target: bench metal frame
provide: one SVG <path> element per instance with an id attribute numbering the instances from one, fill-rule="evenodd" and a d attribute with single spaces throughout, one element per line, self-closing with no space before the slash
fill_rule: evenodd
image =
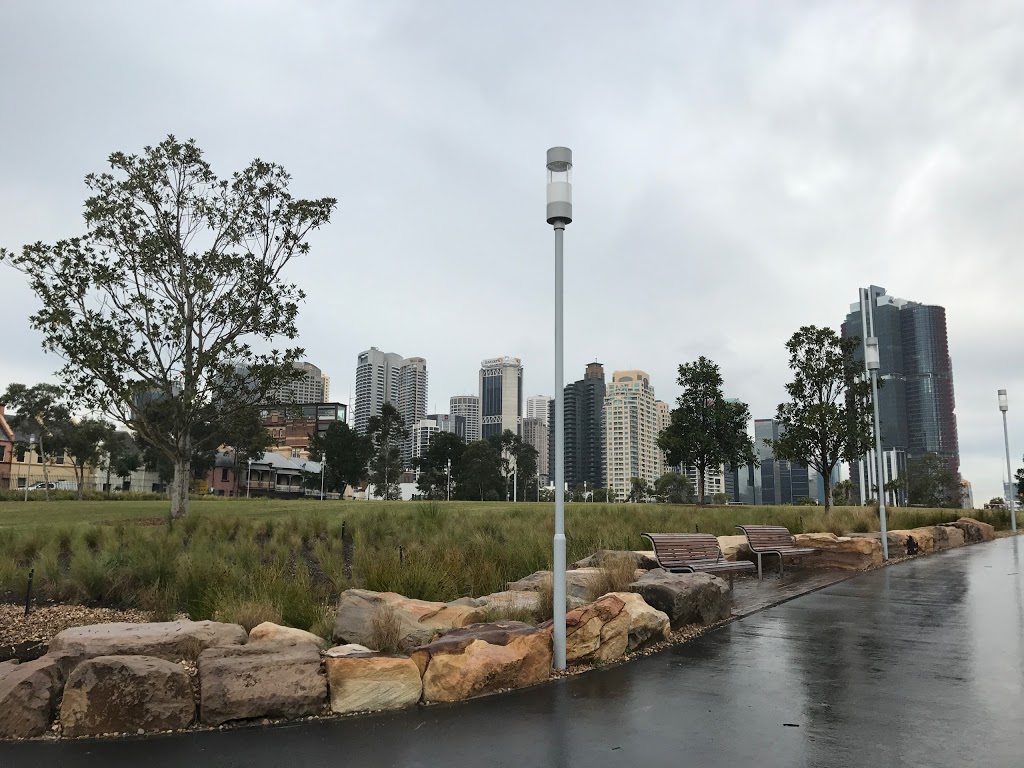
<path id="1" fill-rule="evenodd" d="M 710 534 L 675 534 L 644 533 L 640 535 L 650 541 L 654 549 L 654 555 L 660 566 L 667 571 L 675 573 L 691 573 L 700 572 L 728 574 L 731 588 L 735 572 L 753 571 L 754 563 L 747 561 L 730 561 L 724 559 L 717 538 Z M 666 552 L 666 547 L 679 550 L 673 553 Z M 661 543 L 662 552 L 658 551 Z"/>
<path id="2" fill-rule="evenodd" d="M 805 547 L 798 547 L 792 534 L 788 529 L 782 526 L 760 525 L 737 525 L 736 528 L 742 531 L 746 538 L 752 553 L 756 555 L 757 563 L 758 579 L 763 580 L 762 561 L 762 555 L 776 555 L 779 559 L 779 569 L 780 579 L 784 574 L 784 556 L 799 556 L 817 553 L 817 549 Z M 762 542 L 755 546 L 755 540 Z"/>

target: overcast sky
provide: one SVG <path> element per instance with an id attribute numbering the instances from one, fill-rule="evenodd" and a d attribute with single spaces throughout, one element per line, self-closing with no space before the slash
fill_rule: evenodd
<path id="1" fill-rule="evenodd" d="M 1017 467 L 1024 451 L 1024 385 L 1021 236 L 1024 174 L 1024 7 L 1018 2 L 514 2 L 134 2 L 0 1 L 0 243 L 8 247 L 80 234 L 84 175 L 102 169 L 111 150 L 138 151 L 170 134 L 197 140 L 217 172 L 226 176 L 256 156 L 281 163 L 292 173 L 297 196 L 339 198 L 335 219 L 288 275 L 309 294 L 298 321 L 309 359 L 331 376 L 333 399 L 347 401 L 358 352 L 370 346 L 428 359 L 430 410 L 447 411 L 449 395 L 476 391 L 480 359 L 509 354 L 523 358 L 526 394 L 553 394 L 553 235 L 544 219 L 545 149 L 563 143 L 574 151 L 575 219 L 566 234 L 566 376 L 574 380 L 594 358 L 611 370 L 644 368 L 662 400 L 674 401 L 676 365 L 704 354 L 721 364 L 728 394 L 749 402 L 754 417 L 772 417 L 788 374 L 784 342 L 801 324 L 840 325 L 860 285 L 879 284 L 896 296 L 947 307 L 963 470 L 979 503 L 1002 492 L 1003 450 L 996 389 L 1010 390 L 1011 447 Z M 0 385 L 49 379 L 59 365 L 26 322 L 38 304 L 18 273 L 0 265 L 5 336 Z"/>

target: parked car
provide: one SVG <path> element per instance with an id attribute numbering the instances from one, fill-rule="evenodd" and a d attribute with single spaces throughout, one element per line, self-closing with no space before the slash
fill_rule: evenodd
<path id="1" fill-rule="evenodd" d="M 43 490 L 47 489 L 52 490 L 56 489 L 56 483 L 37 482 L 29 487 L 29 490 Z"/>

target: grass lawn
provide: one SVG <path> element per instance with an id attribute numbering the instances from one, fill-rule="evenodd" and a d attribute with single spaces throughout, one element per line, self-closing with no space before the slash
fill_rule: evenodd
<path id="1" fill-rule="evenodd" d="M 37 594 L 45 600 L 143 608 L 158 618 L 184 612 L 194 619 L 215 618 L 251 625 L 267 618 L 329 635 L 332 606 L 341 590 L 354 586 L 432 600 L 448 600 L 467 595 L 477 596 L 504 589 L 506 583 L 550 566 L 553 528 L 553 503 L 287 501 L 210 498 L 194 501 L 188 517 L 167 525 L 167 501 L 0 501 L 0 593 L 13 600 L 23 596 L 29 569 L 34 568 Z M 645 549 L 640 532 L 702 532 L 734 535 L 736 523 L 757 522 L 782 524 L 794 531 L 877 531 L 877 515 L 867 508 L 839 508 L 827 517 L 819 507 L 712 507 L 568 503 L 566 521 L 569 563 L 600 549 Z M 962 510 L 891 509 L 891 530 L 955 520 Z M 347 542 L 340 537 L 344 521 Z"/>

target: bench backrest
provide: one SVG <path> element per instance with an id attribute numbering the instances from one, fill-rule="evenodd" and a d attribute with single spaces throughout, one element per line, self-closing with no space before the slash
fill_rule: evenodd
<path id="1" fill-rule="evenodd" d="M 745 534 L 751 549 L 755 551 L 760 550 L 768 550 L 784 548 L 790 548 L 795 546 L 795 539 L 788 529 L 782 526 L 764 525 L 742 525 L 737 527 Z"/>
<path id="2" fill-rule="evenodd" d="M 660 564 L 667 567 L 681 566 L 693 561 L 718 561 L 722 555 L 717 538 L 710 534 L 673 534 L 643 533 L 642 536 L 652 542 L 656 556 Z"/>

